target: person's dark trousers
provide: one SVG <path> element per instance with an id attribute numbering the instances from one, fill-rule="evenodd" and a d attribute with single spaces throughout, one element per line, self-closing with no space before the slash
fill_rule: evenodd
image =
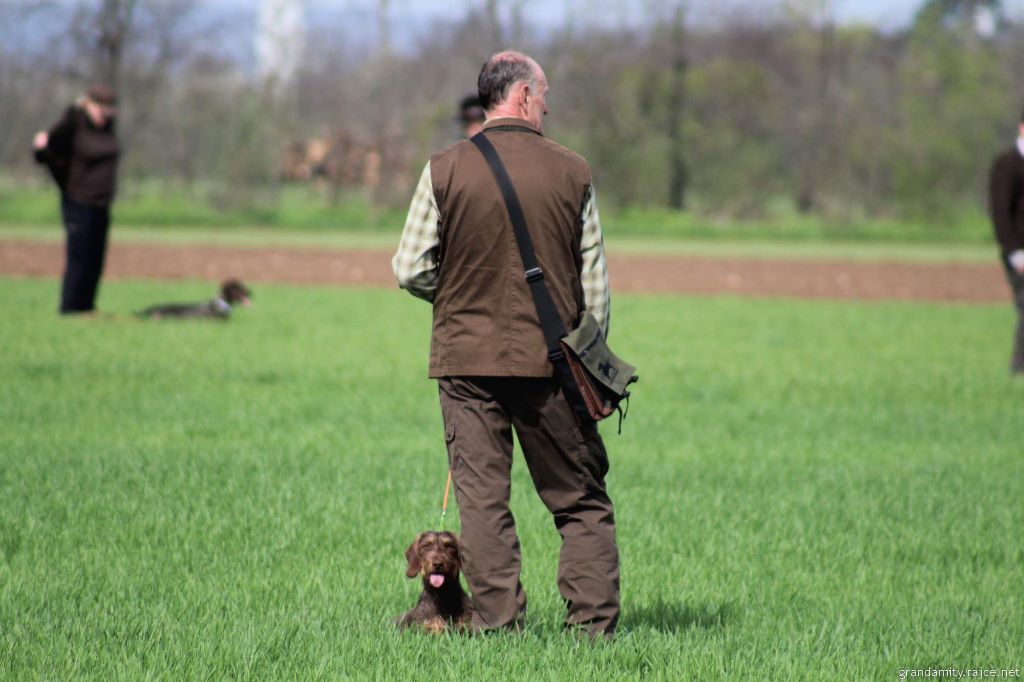
<path id="1" fill-rule="evenodd" d="M 61 209 L 66 235 L 66 264 L 63 278 L 60 309 L 61 314 L 86 312 L 94 310 L 96 293 L 103 268 L 110 220 L 109 207 L 95 207 L 79 204 L 64 196 L 61 203 Z"/>
<path id="2" fill-rule="evenodd" d="M 1004 268 L 1011 288 L 1018 317 L 1015 333 L 1013 352 L 1011 358 L 1010 369 L 1011 373 L 1018 374 L 1024 373 L 1024 276 L 1004 262 Z"/>
<path id="3" fill-rule="evenodd" d="M 514 427 L 538 495 L 550 511 L 562 539 L 557 586 L 567 606 L 565 625 L 583 627 L 593 636 L 612 636 L 620 611 L 619 564 L 612 502 L 606 492 L 607 454 L 595 424 L 579 425 L 556 383 L 552 379 L 451 377 L 439 379 L 439 392 L 452 475 L 460 511 L 464 571 L 474 602 L 473 630 L 523 627 L 527 600 L 520 581 L 520 547 L 509 503 Z"/>

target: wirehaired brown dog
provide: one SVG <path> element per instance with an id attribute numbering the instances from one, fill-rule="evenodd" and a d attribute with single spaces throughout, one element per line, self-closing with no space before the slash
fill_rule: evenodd
<path id="1" fill-rule="evenodd" d="M 195 303 L 171 303 L 155 305 L 135 313 L 136 317 L 154 319 L 211 319 L 228 320 L 234 305 L 248 306 L 250 302 L 251 291 L 239 280 L 230 278 L 222 283 L 219 295 L 209 300 Z"/>
<path id="2" fill-rule="evenodd" d="M 421 627 L 427 632 L 439 633 L 447 629 L 467 630 L 472 610 L 470 599 L 460 584 L 461 555 L 458 539 L 453 533 L 447 532 L 426 531 L 418 535 L 406 552 L 407 566 L 406 574 L 408 578 L 422 577 L 423 589 L 418 602 L 411 610 L 396 619 L 396 623 L 400 628 Z"/>

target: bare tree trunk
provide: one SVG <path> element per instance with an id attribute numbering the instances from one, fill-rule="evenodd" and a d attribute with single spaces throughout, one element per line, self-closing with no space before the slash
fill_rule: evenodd
<path id="1" fill-rule="evenodd" d="M 523 16 L 523 0 L 513 0 L 510 4 L 511 20 L 510 24 L 512 45 L 519 49 L 523 49 L 523 41 L 525 37 L 525 28 Z"/>
<path id="2" fill-rule="evenodd" d="M 833 126 L 832 119 L 833 113 L 830 93 L 836 59 L 835 24 L 831 0 L 823 0 L 819 16 L 812 18 L 812 22 L 816 21 L 817 52 L 813 76 L 812 113 L 813 118 L 809 127 L 809 137 L 803 141 L 805 152 L 799 175 L 800 181 L 797 202 L 798 211 L 804 213 L 814 210 L 819 204 L 820 182 L 823 178 L 829 150 L 834 142 L 832 138 Z"/>
<path id="3" fill-rule="evenodd" d="M 117 91 L 120 85 L 121 69 L 126 44 L 129 39 L 132 26 L 133 15 L 137 4 L 137 0 L 103 0 L 100 14 L 98 18 L 98 30 L 95 78 L 107 83 Z"/>
<path id="4" fill-rule="evenodd" d="M 486 0 L 485 7 L 485 15 L 491 31 L 491 37 L 493 42 L 494 50 L 502 49 L 504 45 L 504 38 L 498 8 L 498 4 L 497 0 Z"/>
<path id="5" fill-rule="evenodd" d="M 378 47 L 379 53 L 382 57 L 386 58 L 391 54 L 390 14 L 390 0 L 378 0 L 377 5 L 378 37 Z"/>
<path id="6" fill-rule="evenodd" d="M 671 83 L 669 96 L 668 129 L 670 147 L 669 152 L 669 176 L 668 203 L 670 207 L 681 210 L 685 208 L 685 204 L 688 181 L 688 172 L 683 145 L 683 131 L 684 109 L 686 105 L 686 81 L 687 63 L 685 45 L 685 25 L 686 3 L 680 1 L 674 8 L 671 33 Z"/>

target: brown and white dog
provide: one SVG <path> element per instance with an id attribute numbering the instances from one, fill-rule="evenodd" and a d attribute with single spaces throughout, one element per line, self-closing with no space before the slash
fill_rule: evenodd
<path id="1" fill-rule="evenodd" d="M 426 531 L 418 535 L 406 552 L 407 566 L 406 574 L 408 578 L 422 577 L 423 589 L 417 604 L 409 611 L 395 620 L 400 628 L 420 627 L 430 633 L 440 633 L 447 629 L 466 630 L 470 622 L 472 610 L 470 599 L 460 584 L 461 555 L 458 538 L 451 532 Z"/>

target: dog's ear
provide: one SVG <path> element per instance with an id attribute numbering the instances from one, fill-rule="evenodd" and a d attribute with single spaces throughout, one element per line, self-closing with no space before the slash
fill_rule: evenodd
<path id="1" fill-rule="evenodd" d="M 423 534 L 421 532 L 412 543 L 406 551 L 405 555 L 408 562 L 406 572 L 407 578 L 414 578 L 420 573 L 420 561 L 418 547 Z"/>

